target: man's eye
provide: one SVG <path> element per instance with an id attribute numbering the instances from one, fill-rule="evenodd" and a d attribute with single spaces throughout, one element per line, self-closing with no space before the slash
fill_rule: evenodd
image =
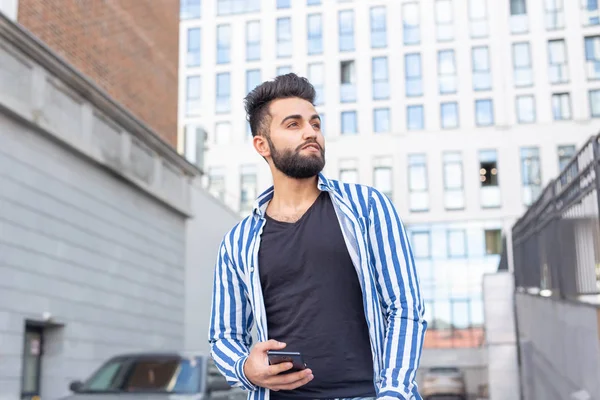
<path id="1" fill-rule="evenodd" d="M 315 123 L 314 125 L 313 123 L 313 127 L 319 129 L 321 129 L 321 127 L 319 123 Z"/>
<path id="2" fill-rule="evenodd" d="M 294 122 L 290 124 L 289 123 L 288 128 L 293 127 L 299 125 L 295 122 Z"/>

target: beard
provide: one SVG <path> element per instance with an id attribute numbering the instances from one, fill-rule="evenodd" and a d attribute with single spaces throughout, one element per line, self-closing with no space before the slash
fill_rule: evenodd
<path id="1" fill-rule="evenodd" d="M 288 177 L 296 179 L 303 179 L 312 178 L 322 171 L 325 165 L 325 151 L 315 140 L 308 141 L 299 146 L 293 151 L 289 149 L 282 151 L 277 150 L 270 138 L 267 135 L 267 140 L 269 145 L 272 159 L 275 167 Z M 313 143 L 320 147 L 320 153 L 316 154 L 304 155 L 300 154 L 302 147 Z"/>

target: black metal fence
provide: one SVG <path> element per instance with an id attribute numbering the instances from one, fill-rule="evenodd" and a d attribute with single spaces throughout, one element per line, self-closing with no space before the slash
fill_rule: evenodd
<path id="1" fill-rule="evenodd" d="M 512 230 L 512 242 L 515 278 L 517 288 L 548 290 L 563 297 L 600 292 L 600 223 L 599 219 L 600 201 L 600 135 L 589 139 L 558 177 L 548 184 L 538 199 L 516 223 Z"/>

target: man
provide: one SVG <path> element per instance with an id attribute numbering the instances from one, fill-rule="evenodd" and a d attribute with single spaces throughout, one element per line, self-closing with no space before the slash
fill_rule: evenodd
<path id="1" fill-rule="evenodd" d="M 347 399 L 352 398 L 421 399 L 415 382 L 426 326 L 423 316 L 424 310 L 411 251 L 404 228 L 390 200 L 373 188 L 361 185 L 345 184 L 325 178 L 321 173 L 325 163 L 325 145 L 318 114 L 314 108 L 315 90 L 308 81 L 293 74 L 287 74 L 257 86 L 246 98 L 246 109 L 252 132 L 254 149 L 268 162 L 274 185 L 259 197 L 253 212 L 226 235 L 220 247 L 215 274 L 212 311 L 209 335 L 213 359 L 230 384 L 250 391 L 249 399 Z M 293 367 L 291 363 L 268 365 L 267 350 L 300 351 L 308 367 L 305 371 L 282 373 Z M 255 321 L 259 342 L 249 351 L 252 341 L 250 331 Z"/>

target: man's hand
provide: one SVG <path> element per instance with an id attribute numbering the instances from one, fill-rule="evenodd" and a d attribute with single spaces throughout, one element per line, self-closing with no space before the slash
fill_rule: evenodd
<path id="1" fill-rule="evenodd" d="M 269 365 L 267 351 L 272 350 L 282 350 L 287 344 L 278 342 L 274 340 L 268 340 L 270 341 L 257 343 L 251 351 L 243 367 L 246 378 L 255 385 L 275 391 L 284 390 L 293 390 L 310 382 L 314 378 L 310 369 L 287 374 L 277 375 L 292 368 L 293 364 L 288 362 L 275 365 Z"/>

